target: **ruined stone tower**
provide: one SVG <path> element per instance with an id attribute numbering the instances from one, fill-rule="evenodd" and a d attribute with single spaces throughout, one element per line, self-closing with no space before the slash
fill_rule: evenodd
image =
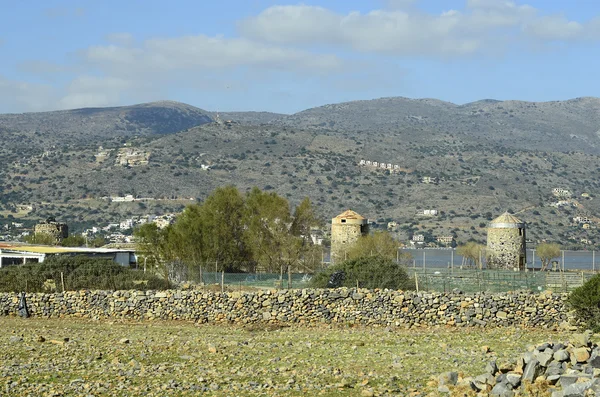
<path id="1" fill-rule="evenodd" d="M 361 236 L 368 234 L 369 229 L 367 219 L 352 210 L 348 210 L 332 219 L 331 240 L 331 259 L 332 263 L 338 263 L 345 259 L 347 250 Z"/>
<path id="2" fill-rule="evenodd" d="M 488 226 L 487 239 L 487 269 L 512 270 L 516 268 L 521 271 L 525 270 L 526 264 L 526 225 L 523 221 L 506 212 L 490 222 Z"/>
<path id="3" fill-rule="evenodd" d="M 63 239 L 68 237 L 68 228 L 67 224 L 58 222 L 52 217 L 46 220 L 39 223 L 34 226 L 34 234 L 37 235 L 44 234 L 49 235 L 53 237 L 57 243 L 60 243 Z"/>

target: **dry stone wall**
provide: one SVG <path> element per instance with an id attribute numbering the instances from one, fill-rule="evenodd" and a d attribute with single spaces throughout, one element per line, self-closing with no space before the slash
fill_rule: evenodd
<path id="1" fill-rule="evenodd" d="M 215 323 L 240 323 L 306 324 L 327 323 L 397 326 L 403 327 L 443 325 L 460 327 L 471 326 L 485 327 L 519 326 L 555 327 L 568 320 L 568 312 L 565 302 L 567 295 L 547 293 L 538 294 L 523 292 L 496 294 L 431 293 L 427 292 L 350 289 L 335 289 L 268 290 L 252 292 L 231 292 L 219 293 L 196 290 L 144 291 L 77 291 L 49 294 L 27 294 L 27 301 L 30 314 L 35 317 L 76 317 L 100 319 L 107 318 L 125 318 L 139 320 L 182 320 Z M 0 293 L 0 315 L 17 315 L 19 298 L 16 294 Z"/>

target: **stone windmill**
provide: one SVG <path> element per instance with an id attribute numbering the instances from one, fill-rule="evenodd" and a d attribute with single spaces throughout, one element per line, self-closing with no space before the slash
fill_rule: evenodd
<path id="1" fill-rule="evenodd" d="M 517 269 L 521 271 L 525 270 L 526 264 L 526 224 L 515 216 L 506 212 L 490 222 L 487 231 L 487 269 L 512 270 Z"/>

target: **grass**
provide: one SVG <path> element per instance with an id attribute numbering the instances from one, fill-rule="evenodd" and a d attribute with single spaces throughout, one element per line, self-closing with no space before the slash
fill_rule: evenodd
<path id="1" fill-rule="evenodd" d="M 51 395 L 55 393 L 67 395 L 89 394 L 96 395 L 198 395 L 203 389 L 213 395 L 299 395 L 352 396 L 371 391 L 376 395 L 436 395 L 437 385 L 434 381 L 440 373 L 453 370 L 472 377 L 483 373 L 487 361 L 496 360 L 500 364 L 515 361 L 528 345 L 551 341 L 568 340 L 568 334 L 555 331 L 511 328 L 499 329 L 416 328 L 411 330 L 392 328 L 332 327 L 323 325 L 318 327 L 236 326 L 201 325 L 182 322 L 132 322 L 65 319 L 24 319 L 4 316 L 0 321 L 0 395 Z M 22 342 L 10 342 L 11 336 L 21 336 Z M 45 342 L 38 341 L 39 336 L 46 338 Z"/>

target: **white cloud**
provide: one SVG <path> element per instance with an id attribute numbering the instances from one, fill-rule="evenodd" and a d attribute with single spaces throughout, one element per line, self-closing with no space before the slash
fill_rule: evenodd
<path id="1" fill-rule="evenodd" d="M 0 75 L 0 108 L 5 112 L 11 112 L 34 111 L 44 110 L 51 106 L 55 95 L 54 89 L 50 85 L 36 84 L 25 82 L 9 80 Z"/>
<path id="2" fill-rule="evenodd" d="M 120 103 L 123 95 L 135 88 L 133 82 L 118 78 L 110 77 L 101 77 L 84 75 L 78 77 L 71 82 L 67 88 L 67 93 L 59 101 L 59 107 L 65 109 L 102 106 L 108 106 Z"/>
<path id="3" fill-rule="evenodd" d="M 300 73 L 306 71 L 313 72 L 329 72 L 337 70 L 342 66 L 342 62 L 337 56 L 328 54 L 318 55 L 306 51 L 260 43 L 243 38 L 233 38 L 213 37 L 200 35 L 175 38 L 159 38 L 147 40 L 138 47 L 128 47 L 113 45 L 91 47 L 79 53 L 83 60 L 107 70 L 126 69 L 133 71 L 148 70 L 155 72 L 167 72 L 181 70 L 217 70 L 225 68 L 250 67 L 257 67 L 275 70 L 282 70 Z"/>
<path id="4" fill-rule="evenodd" d="M 552 41 L 557 40 L 570 40 L 584 37 L 586 28 L 581 24 L 574 21 L 570 21 L 563 17 L 557 16 L 546 16 L 533 20 L 524 26 L 524 31 L 530 35 L 539 39 Z"/>
<path id="5" fill-rule="evenodd" d="M 585 25 L 559 16 L 546 16 L 533 7 L 500 0 L 467 0 L 464 10 L 448 10 L 438 14 L 432 14 L 402 7 L 371 11 L 366 13 L 352 12 L 343 15 L 322 7 L 305 5 L 277 6 L 270 7 L 256 16 L 248 18 L 237 24 L 241 35 L 259 41 L 281 45 L 342 47 L 354 51 L 383 53 L 401 56 L 463 56 L 486 51 L 504 51 L 511 42 L 516 43 L 520 40 L 538 40 L 542 41 L 569 40 L 589 37 L 590 24 Z"/>

